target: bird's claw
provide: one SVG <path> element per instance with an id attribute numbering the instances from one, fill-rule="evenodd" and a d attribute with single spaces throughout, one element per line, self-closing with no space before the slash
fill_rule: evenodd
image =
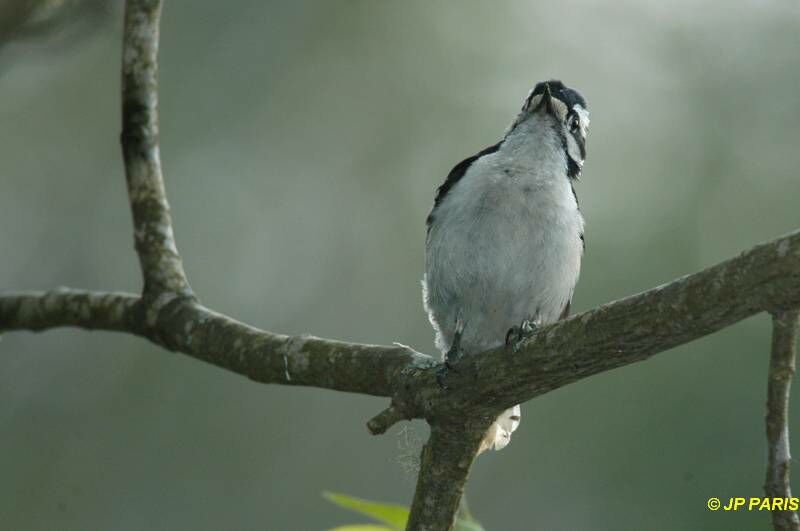
<path id="1" fill-rule="evenodd" d="M 449 388 L 446 383 L 446 380 L 451 371 L 454 373 L 459 373 L 458 369 L 451 363 L 449 361 L 445 360 L 439 367 L 436 372 L 436 379 L 437 383 L 442 390 L 448 390 Z"/>
<path id="2" fill-rule="evenodd" d="M 451 371 L 455 373 L 459 372 L 456 366 L 462 355 L 460 344 L 464 326 L 463 322 L 459 316 L 456 322 L 456 326 L 453 340 L 450 348 L 445 355 L 444 361 L 436 372 L 436 376 L 437 382 L 442 390 L 449 389 L 445 382 L 448 375 Z"/>
<path id="3" fill-rule="evenodd" d="M 541 319 L 538 317 L 534 319 L 526 319 L 521 322 L 520 325 L 511 327 L 507 332 L 505 341 L 506 347 L 510 347 L 514 353 L 518 351 L 519 347 L 527 340 L 534 336 L 542 324 Z"/>

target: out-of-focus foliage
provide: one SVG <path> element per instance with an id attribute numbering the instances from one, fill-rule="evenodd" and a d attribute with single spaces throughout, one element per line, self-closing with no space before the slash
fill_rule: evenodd
<path id="1" fill-rule="evenodd" d="M 390 504 L 380 503 L 353 497 L 338 493 L 326 492 L 323 495 L 327 500 L 340 507 L 353 511 L 371 518 L 385 525 L 382 529 L 401 531 L 405 529 L 409 514 L 408 508 L 394 504 Z M 352 530 L 354 526 L 345 526 L 336 529 L 341 531 Z"/>
<path id="2" fill-rule="evenodd" d="M 401 506 L 370 501 L 341 494 L 327 492 L 323 494 L 326 499 L 339 506 L 369 517 L 385 525 L 361 524 L 340 526 L 329 531 L 401 531 L 405 530 L 409 515 L 409 509 Z M 456 520 L 455 531 L 484 531 L 480 525 L 470 514 L 464 502 Z"/>
<path id="3" fill-rule="evenodd" d="M 592 111 L 587 163 L 577 190 L 587 222 L 585 260 L 573 307 L 576 312 L 666 282 L 800 226 L 800 97 L 800 2 L 785 0 L 490 2 L 478 0 L 335 1 L 166 1 L 162 27 L 160 89 L 162 157 L 176 234 L 190 280 L 204 304 L 266 329 L 375 343 L 399 342 L 433 353 L 433 334 L 422 309 L 420 291 L 426 216 L 438 186 L 456 162 L 497 141 L 535 82 L 555 76 L 584 92 Z M 317 496 L 322 488 L 408 505 L 414 489 L 413 460 L 409 440 L 425 440 L 424 423 L 378 437 L 368 435 L 364 422 L 387 405 L 385 400 L 319 390 L 260 385 L 126 336 L 61 329 L 43 334 L 6 334 L 0 342 L 0 525 L 10 529 L 326 529 L 354 519 Z M 488 530 L 570 529 L 753 529 L 769 525 L 763 512 L 712 513 L 705 508 L 708 497 L 760 496 L 765 459 L 764 414 L 769 323 L 764 315 L 641 364 L 594 377 L 523 405 L 523 421 L 509 448 L 479 457 L 467 488 L 473 510 Z M 109 16 L 67 48 L 45 38 L 15 39 L 0 51 L 0 290 L 68 286 L 135 291 L 140 287 L 119 145 L 120 3 L 109 2 Z M 792 431 L 800 442 L 798 391 L 792 401 Z M 65 30 L 83 21 L 64 19 Z"/>

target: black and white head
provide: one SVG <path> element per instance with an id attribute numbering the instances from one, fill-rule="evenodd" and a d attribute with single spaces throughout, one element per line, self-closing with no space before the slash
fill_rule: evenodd
<path id="1" fill-rule="evenodd" d="M 539 82 L 527 97 L 519 114 L 505 136 L 507 137 L 512 134 L 516 128 L 532 122 L 539 124 L 550 124 L 560 141 L 566 157 L 568 177 L 578 179 L 586 157 L 586 139 L 590 122 L 588 108 L 585 100 L 579 92 L 564 85 L 561 81 L 555 80 Z"/>

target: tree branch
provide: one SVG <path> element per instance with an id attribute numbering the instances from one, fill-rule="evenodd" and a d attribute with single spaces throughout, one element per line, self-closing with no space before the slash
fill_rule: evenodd
<path id="1" fill-rule="evenodd" d="M 412 504 L 407 529 L 415 531 L 431 531 L 448 530 L 453 527 L 458 509 L 471 468 L 486 430 L 494 419 L 484 418 L 482 423 L 476 423 L 474 419 L 466 418 L 460 419 L 461 424 L 442 423 L 432 424 L 430 436 L 422 451 L 421 461 L 414 498 Z"/>
<path id="2" fill-rule="evenodd" d="M 292 337 L 261 331 L 214 312 L 189 299 L 175 294 L 163 294 L 146 306 L 136 305 L 126 296 L 124 319 L 118 317 L 119 305 L 102 306 L 107 294 L 64 292 L 0 296 L 0 331 L 15 329 L 39 330 L 63 325 L 127 331 L 260 382 L 303 385 L 392 397 L 392 408 L 371 421 L 370 430 L 380 433 L 402 418 L 426 418 L 433 428 L 449 419 L 493 418 L 503 409 L 600 372 L 633 363 L 718 330 L 761 311 L 771 311 L 800 305 L 800 230 L 752 249 L 737 257 L 643 293 L 589 311 L 541 330 L 537 335 L 513 355 L 501 349 L 462 359 L 445 393 L 436 384 L 434 360 L 405 347 L 363 345 L 303 336 Z M 441 481 L 426 491 L 425 500 L 439 500 L 441 506 L 450 506 L 449 499 L 461 492 L 457 477 L 451 477 L 450 489 Z M 94 301 L 90 311 L 78 311 L 80 300 Z M 429 475 L 423 458 L 422 476 Z"/>
<path id="3" fill-rule="evenodd" d="M 496 412 L 597 373 L 624 366 L 714 332 L 761 311 L 800 305 L 800 231 L 796 231 L 707 269 L 637 295 L 608 304 L 544 328 L 513 355 L 501 349 L 462 359 L 449 381 L 451 389 L 443 393 L 436 382 L 434 359 L 399 345 L 383 346 L 348 343 L 306 336 L 287 336 L 263 331 L 241 323 L 175 294 L 163 294 L 144 308 L 136 306 L 135 317 L 123 321 L 103 313 L 101 304 L 91 312 L 70 312 L 68 318 L 56 309 L 75 301 L 72 293 L 100 301 L 108 294 L 70 291 L 0 295 L 0 331 L 25 329 L 40 330 L 64 325 L 131 332 L 173 349 L 265 383 L 313 386 L 394 397 L 391 413 L 385 411 L 370 425 L 374 432 L 382 432 L 400 419 L 448 417 L 452 411 Z M 26 310 L 36 297 L 49 299 L 52 312 L 32 313 Z M 305 369 L 311 366 L 319 368 L 313 375 Z M 360 383 L 347 382 L 354 377 Z"/>
<path id="4" fill-rule="evenodd" d="M 410 420 L 406 415 L 402 406 L 395 405 L 394 400 L 391 405 L 368 421 L 367 424 L 368 429 L 373 435 L 377 435 L 385 433 L 389 427 L 402 420 Z"/>
<path id="5" fill-rule="evenodd" d="M 161 0 L 130 0 L 126 2 L 123 41 L 122 76 L 122 128 L 121 141 L 126 171 L 126 179 L 133 220 L 135 243 L 144 279 L 143 293 L 148 297 L 164 292 L 172 292 L 188 297 L 194 296 L 185 275 L 173 234 L 172 223 L 161 171 L 157 101 L 157 62 Z"/>
<path id="6" fill-rule="evenodd" d="M 651 290 L 604 306 L 544 328 L 514 355 L 501 349 L 462 359 L 455 374 L 451 374 L 448 384 L 452 389 L 444 396 L 435 386 L 435 376 L 427 372 L 427 384 L 401 397 L 427 419 L 432 428 L 452 418 L 470 419 L 480 415 L 493 419 L 504 409 L 591 375 L 646 359 L 655 354 L 714 332 L 759 312 L 800 305 L 800 230 L 704 270 Z M 426 503 L 449 508 L 452 496 L 460 496 L 463 488 L 459 473 L 452 473 L 449 481 L 439 481 L 436 486 L 426 490 Z M 424 452 L 419 479 L 438 473 L 432 463 L 426 462 Z M 410 522 L 423 522 L 425 517 L 416 515 L 425 509 L 417 500 L 416 496 Z M 425 529 L 423 525 L 408 525 L 410 530 Z M 450 471 L 456 461 L 449 461 Z M 426 484 L 418 483 L 418 490 Z"/>
<path id="7" fill-rule="evenodd" d="M 457 372 L 449 375 L 447 393 L 442 393 L 436 384 L 435 370 L 425 371 L 410 388 L 402 388 L 395 399 L 407 409 L 403 418 L 422 417 L 430 421 L 450 416 L 455 410 L 494 414 L 514 405 L 595 374 L 634 363 L 717 331 L 762 311 L 800 306 L 800 230 L 761 245 L 707 269 L 633 296 L 613 302 L 543 328 L 513 355 L 502 348 L 460 359 Z"/>
<path id="8" fill-rule="evenodd" d="M 766 426 L 768 449 L 768 463 L 764 488 L 767 496 L 771 498 L 791 498 L 790 477 L 791 457 L 790 453 L 788 416 L 791 381 L 795 373 L 796 344 L 800 325 L 800 310 L 778 311 L 773 316 L 773 333 L 768 378 Z M 772 511 L 773 528 L 777 531 L 800 531 L 800 519 L 795 511 L 787 510 Z"/>
<path id="9" fill-rule="evenodd" d="M 41 331 L 58 327 L 74 327 L 136 333 L 136 323 L 133 317 L 140 300 L 139 296 L 125 293 L 103 293 L 61 288 L 47 292 L 16 292 L 3 293 L 0 297 L 0 332 L 14 330 Z"/>
<path id="10" fill-rule="evenodd" d="M 278 383 L 286 385 L 310 386 L 377 396 L 392 396 L 397 385 L 409 375 L 435 365 L 435 361 L 406 347 L 354 344 L 308 336 L 286 336 L 257 329 L 212 311 L 193 301 L 173 294 L 163 295 L 147 306 L 139 296 L 119 293 L 102 293 L 61 289 L 48 292 L 7 293 L 0 296 L 0 331 L 23 330 L 39 331 L 57 327 L 69 326 L 89 329 L 127 332 L 150 340 L 168 349 L 178 351 L 262 383 Z"/>

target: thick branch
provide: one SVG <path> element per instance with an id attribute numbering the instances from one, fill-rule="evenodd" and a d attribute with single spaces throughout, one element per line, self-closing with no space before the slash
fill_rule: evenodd
<path id="1" fill-rule="evenodd" d="M 127 332 L 146 338 L 164 347 L 181 352 L 263 383 L 310 386 L 380 396 L 392 396 L 397 386 L 415 373 L 435 365 L 434 360 L 403 346 L 384 346 L 353 344 L 307 336 L 288 336 L 260 330 L 214 312 L 189 299 L 167 294 L 146 305 L 139 297 L 127 294 L 86 292 L 63 289 L 50 292 L 27 292 L 0 294 L 0 331 L 25 330 L 37 331 L 64 326 Z"/>
<path id="2" fill-rule="evenodd" d="M 768 379 L 766 425 L 768 448 L 768 460 L 765 487 L 766 496 L 773 498 L 791 498 L 790 479 L 790 467 L 791 463 L 788 418 L 791 381 L 795 372 L 796 345 L 800 323 L 800 310 L 776 312 L 773 318 L 773 334 Z M 800 531 L 800 521 L 796 512 L 788 510 L 782 511 L 772 511 L 773 526 L 776 531 Z"/>
<path id="3" fill-rule="evenodd" d="M 452 529 L 472 464 L 477 454 L 480 443 L 492 419 L 485 419 L 485 423 L 453 425 L 445 422 L 431 425 L 431 434 L 422 451 L 421 461 L 415 493 L 406 530 L 411 531 L 439 531 Z M 465 422 L 470 419 L 457 419 Z"/>
<path id="4" fill-rule="evenodd" d="M 391 410 L 380 416 L 369 427 L 379 433 L 401 418 L 425 417 L 441 439 L 431 441 L 428 451 L 437 456 L 437 468 L 423 467 L 420 486 L 423 490 L 415 500 L 411 521 L 422 523 L 429 517 L 417 514 L 429 505 L 424 500 L 437 499 L 436 506 L 455 510 L 470 465 L 462 461 L 471 450 L 465 432 L 448 425 L 452 418 L 491 418 L 504 408 L 597 373 L 645 359 L 654 354 L 711 333 L 763 310 L 776 312 L 800 305 L 800 231 L 744 252 L 737 257 L 655 289 L 601 307 L 544 329 L 514 355 L 501 350 L 463 359 L 458 373 L 451 374 L 450 390 L 442 393 L 435 380 L 433 359 L 401 346 L 376 346 L 345 343 L 306 336 L 292 337 L 261 331 L 214 312 L 187 297 L 165 292 L 147 304 L 131 295 L 78 292 L 64 290 L 48 293 L 7 294 L 0 296 L 0 330 L 41 330 L 62 325 L 130 332 L 260 382 L 313 386 L 394 398 Z M 429 516 L 441 523 L 441 513 Z M 453 461 L 446 457 L 458 455 L 460 460 Z"/>
<path id="5" fill-rule="evenodd" d="M 174 239 L 171 218 L 162 176 L 158 141 L 157 86 L 157 61 L 161 0 L 130 0 L 126 2 L 123 43 L 122 78 L 122 131 L 121 140 L 125 164 L 127 185 L 133 218 L 135 245 L 144 278 L 144 294 L 151 296 L 164 292 L 173 292 L 187 297 L 192 295 Z"/>
<path id="6" fill-rule="evenodd" d="M 435 374 L 426 373 L 427 382 L 418 384 L 425 389 L 405 398 L 426 418 L 447 415 L 449 411 L 463 409 L 499 411 L 589 376 L 646 359 L 654 355 L 710 334 L 760 312 L 800 306 L 800 230 L 761 245 L 700 272 L 680 278 L 670 283 L 600 307 L 544 328 L 514 355 L 501 348 L 461 360 L 458 374 L 449 376 L 452 389 L 431 408 L 429 404 L 441 395 L 435 384 Z"/>
<path id="7" fill-rule="evenodd" d="M 170 348 L 246 376 L 252 380 L 264 383 L 311 386 L 379 396 L 391 396 L 399 385 L 417 372 L 435 365 L 435 360 L 402 346 L 383 346 L 348 343 L 309 336 L 288 336 L 263 331 L 217 313 L 191 301 L 167 306 L 160 312 L 156 326 L 162 340 Z"/>
<path id="8" fill-rule="evenodd" d="M 148 338 L 160 344 L 262 382 L 314 386 L 394 397 L 393 411 L 380 415 L 369 427 L 380 433 L 402 418 L 447 418 L 453 411 L 496 412 L 594 374 L 633 363 L 718 330 L 761 311 L 800 305 L 800 232 L 796 232 L 742 253 L 737 257 L 655 289 L 592 310 L 546 328 L 513 355 L 502 349 L 463 359 L 457 373 L 451 373 L 448 392 L 442 392 L 435 380 L 434 359 L 404 347 L 367 345 L 300 336 L 291 337 L 258 330 L 203 307 L 190 299 L 166 293 L 133 313 L 136 319 L 121 321 L 113 309 L 96 304 L 90 312 L 59 312 L 70 301 L 57 298 L 78 293 L 83 300 L 103 301 L 109 295 L 72 292 L 13 294 L 0 295 L 0 331 L 16 329 L 40 330 L 64 325 L 131 332 Z M 35 313 L 25 309 L 31 305 L 55 310 Z M 51 299 L 49 303 L 34 304 L 34 298 Z M 136 302 L 128 295 L 126 305 Z"/>

